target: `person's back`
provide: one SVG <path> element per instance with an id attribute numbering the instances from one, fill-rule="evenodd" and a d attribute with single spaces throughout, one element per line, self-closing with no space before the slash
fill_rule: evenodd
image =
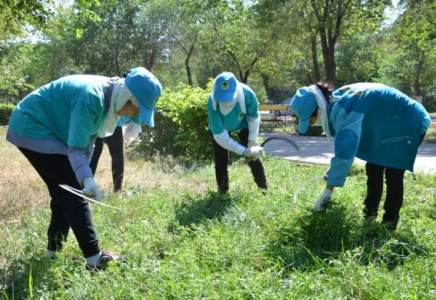
<path id="1" fill-rule="evenodd" d="M 89 143 L 89 135 L 96 135 L 105 117 L 104 88 L 108 81 L 108 77 L 93 75 L 72 75 L 61 78 L 39 88 L 27 96 L 18 104 L 11 117 L 9 125 L 12 132 L 21 137 L 37 140 L 50 139 L 59 139 L 67 147 L 86 147 Z"/>
<path id="2" fill-rule="evenodd" d="M 367 161 L 391 167 L 412 170 L 417 150 L 419 146 L 421 136 L 431 122 L 427 112 L 421 104 L 413 100 L 403 93 L 395 89 L 379 83 L 357 83 L 342 87 L 334 91 L 330 116 L 333 127 L 333 134 L 348 127 L 353 128 L 352 122 L 362 117 L 360 128 L 356 130 L 361 134 L 356 156 Z"/>

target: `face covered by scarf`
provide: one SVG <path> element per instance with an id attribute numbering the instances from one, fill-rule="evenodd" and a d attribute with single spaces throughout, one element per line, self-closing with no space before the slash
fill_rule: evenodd
<path id="1" fill-rule="evenodd" d="M 120 78 L 115 82 L 110 102 L 110 105 L 105 119 L 99 131 L 99 137 L 102 138 L 112 135 L 116 127 L 119 117 L 116 113 L 130 100 L 135 106 L 139 107 L 138 101 L 136 99 L 127 87 L 124 82 L 124 78 Z"/>

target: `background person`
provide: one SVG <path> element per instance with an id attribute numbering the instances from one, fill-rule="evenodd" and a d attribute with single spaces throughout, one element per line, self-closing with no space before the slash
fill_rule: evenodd
<path id="1" fill-rule="evenodd" d="M 267 183 L 264 168 L 259 158 L 264 152 L 257 141 L 260 123 L 260 119 L 258 107 L 258 101 L 254 92 L 246 85 L 237 81 L 234 75 L 230 72 L 223 72 L 215 78 L 207 104 L 209 121 L 209 129 L 211 133 L 215 167 L 215 174 L 219 192 L 226 193 L 229 188 L 228 166 L 229 158 L 229 151 L 242 155 L 250 159 L 248 164 L 254 177 L 255 182 L 259 188 L 267 190 Z M 233 139 L 229 134 L 234 131 L 238 133 L 239 143 Z"/>
<path id="2" fill-rule="evenodd" d="M 77 189 L 84 189 L 93 194 L 96 200 L 101 200 L 103 196 L 92 175 L 89 162 L 93 142 L 97 136 L 104 137 L 112 134 L 116 126 L 119 116 L 136 116 L 139 112 L 143 121 L 149 126 L 154 126 L 155 101 L 161 95 L 161 87 L 157 78 L 145 68 L 140 67 L 131 70 L 126 78 L 111 78 L 94 75 L 74 75 L 61 78 L 39 88 L 31 93 L 19 103 L 12 113 L 7 134 L 7 140 L 16 146 L 26 157 L 46 184 L 51 198 L 50 206 L 52 214 L 48 232 L 47 258 L 52 258 L 61 248 L 68 235 L 70 227 L 73 231 L 85 258 L 87 269 L 104 268 L 108 261 L 120 258 L 117 254 L 100 250 L 99 243 L 93 224 L 89 204 L 81 197 L 74 195 L 59 187 L 60 184 L 66 184 Z"/>
<path id="3" fill-rule="evenodd" d="M 364 202 L 365 207 L 364 211 L 365 217 L 375 217 L 377 213 L 383 190 L 383 171 L 386 172 L 387 193 L 384 208 L 383 222 L 390 229 L 396 229 L 399 219 L 399 214 L 403 201 L 403 178 L 405 170 L 412 171 L 418 148 L 431 122 L 430 117 L 422 105 L 394 88 L 378 83 L 357 83 L 344 86 L 332 92 L 325 83 L 303 87 L 298 90 L 291 103 L 292 108 L 299 119 L 298 132 L 305 133 L 310 125 L 321 126 L 328 137 L 334 137 L 335 153 L 329 169 L 326 174 L 327 187 L 314 205 L 314 211 L 323 211 L 332 194 L 334 187 L 342 187 L 355 157 L 367 161 L 366 169 L 368 178 L 367 185 L 367 196 Z"/>
<path id="4" fill-rule="evenodd" d="M 124 175 L 124 142 L 130 137 L 134 137 L 142 131 L 140 126 L 141 120 L 140 115 L 133 117 L 124 116 L 120 118 L 112 135 L 102 138 L 98 137 L 95 142 L 94 150 L 92 156 L 90 164 L 93 176 L 95 175 L 99 160 L 103 150 L 103 142 L 107 145 L 112 161 L 111 166 L 114 192 L 121 191 Z M 128 123 L 126 130 L 123 136 L 123 124 L 125 124 Z M 134 132 L 133 134 L 135 136 L 131 136 L 130 132 Z"/>

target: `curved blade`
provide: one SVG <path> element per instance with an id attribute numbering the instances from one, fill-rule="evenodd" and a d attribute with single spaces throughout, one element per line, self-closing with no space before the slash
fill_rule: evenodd
<path id="1" fill-rule="evenodd" d="M 86 196 L 86 195 L 83 191 L 75 189 L 65 184 L 60 184 L 59 186 L 69 192 L 73 194 L 81 197 L 88 201 L 96 204 L 114 209 L 120 210 L 120 208 L 105 204 L 97 201 Z"/>
<path id="2" fill-rule="evenodd" d="M 271 141 L 276 140 L 281 140 L 289 143 L 290 144 L 299 152 L 300 149 L 299 148 L 297 144 L 289 138 L 287 137 L 280 137 L 274 136 L 276 137 L 270 137 L 266 139 L 262 142 L 261 146 L 264 147 L 264 145 Z"/>

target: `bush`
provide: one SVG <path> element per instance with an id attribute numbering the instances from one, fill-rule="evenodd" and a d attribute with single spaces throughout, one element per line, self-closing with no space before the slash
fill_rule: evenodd
<path id="1" fill-rule="evenodd" d="M 199 88 L 193 88 L 183 84 L 178 91 L 172 91 L 166 88 L 156 105 L 155 124 L 155 128 L 143 128 L 143 131 L 137 143 L 133 145 L 134 149 L 149 157 L 157 154 L 161 155 L 182 156 L 195 159 L 206 159 L 210 158 L 212 154 L 211 147 L 211 139 L 208 129 L 207 100 L 210 92 Z"/>
<path id="2" fill-rule="evenodd" d="M 9 121 L 10 116 L 14 108 L 14 106 L 9 104 L 0 104 L 0 125 L 7 125 Z"/>

